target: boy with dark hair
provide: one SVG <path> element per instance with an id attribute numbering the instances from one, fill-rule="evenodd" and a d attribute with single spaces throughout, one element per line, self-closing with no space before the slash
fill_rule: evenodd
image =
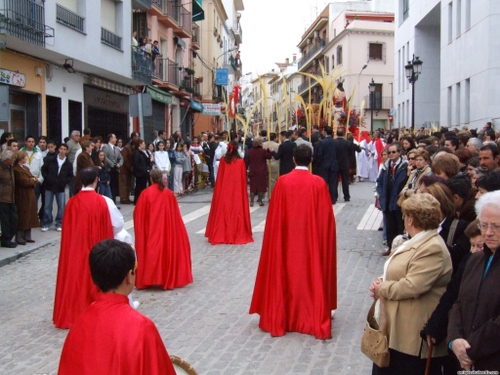
<path id="1" fill-rule="evenodd" d="M 176 375 L 169 356 L 156 327 L 150 319 L 135 310 L 129 305 L 128 296 L 134 288 L 136 264 L 135 253 L 129 244 L 113 239 L 109 239 L 100 242 L 93 247 L 88 258 L 92 279 L 101 292 L 98 296 L 97 301 L 82 313 L 68 334 L 62 351 L 58 374 L 106 375 L 111 374 L 157 375 L 161 374 Z"/>

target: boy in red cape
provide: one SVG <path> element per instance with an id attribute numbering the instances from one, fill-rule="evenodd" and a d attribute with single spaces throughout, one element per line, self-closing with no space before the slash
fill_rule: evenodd
<path id="1" fill-rule="evenodd" d="M 184 286 L 193 282 L 191 262 L 190 244 L 187 232 L 179 210 L 178 203 L 172 192 L 164 187 L 162 171 L 158 169 L 153 169 L 150 173 L 152 185 L 143 191 L 140 196 L 134 211 L 135 244 L 138 261 L 136 284 L 137 290 L 158 284 L 162 289 L 172 289 Z"/>
<path id="2" fill-rule="evenodd" d="M 90 167 L 80 170 L 80 179 L 84 187 L 80 192 L 70 199 L 65 209 L 62 226 L 62 231 L 53 316 L 53 320 L 56 327 L 65 329 L 70 328 L 76 319 L 97 297 L 97 288 L 92 282 L 88 265 L 88 256 L 93 246 L 104 239 L 113 238 L 113 229 L 109 210 L 105 198 L 94 191 L 98 181 L 98 173 L 95 168 Z"/>
<path id="3" fill-rule="evenodd" d="M 238 149 L 238 143 L 233 140 L 228 146 L 228 150 L 225 156 L 221 158 L 207 224 L 205 234 L 211 244 L 245 244 L 253 241 L 249 207 L 246 167 L 244 160 L 239 156 Z"/>
<path id="4" fill-rule="evenodd" d="M 331 313 L 337 306 L 336 247 L 336 229 L 331 200 L 326 184 L 322 178 L 311 174 L 307 167 L 311 160 L 311 149 L 306 145 L 300 145 L 294 149 L 294 160 L 296 167 L 292 172 L 279 178 L 274 189 L 267 216 L 262 249 L 250 310 L 250 314 L 256 313 L 260 315 L 259 327 L 273 336 L 282 336 L 289 332 L 298 332 L 312 335 L 319 339 L 331 339 Z"/>
<path id="5" fill-rule="evenodd" d="M 134 250 L 129 245 L 115 239 L 109 239 L 98 243 L 91 251 L 85 266 L 90 267 L 91 278 L 100 290 L 97 300 L 76 320 L 67 337 L 62 351 L 58 374 L 63 375 L 175 375 L 175 371 L 163 342 L 153 322 L 148 318 L 132 308 L 129 304 L 128 296 L 134 288 L 136 263 Z"/>

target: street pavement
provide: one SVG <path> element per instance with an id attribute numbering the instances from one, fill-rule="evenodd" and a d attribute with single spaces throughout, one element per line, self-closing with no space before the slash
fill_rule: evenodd
<path id="1" fill-rule="evenodd" d="M 192 365 L 200 375 L 301 374 L 370 374 L 371 362 L 360 352 L 360 341 L 367 312 L 371 303 L 368 288 L 372 280 L 381 274 L 385 258 L 380 256 L 382 249 L 382 232 L 377 231 L 380 220 L 379 212 L 373 209 L 374 197 L 372 190 L 373 183 L 363 182 L 351 185 L 351 201 L 345 203 L 341 197 L 335 207 L 337 227 L 338 307 L 332 324 L 333 340 L 318 340 L 306 334 L 291 333 L 275 338 L 257 328 L 259 316 L 248 314 L 262 242 L 267 206 L 252 208 L 251 216 L 255 242 L 244 245 L 210 245 L 203 234 L 207 219 L 213 189 L 208 188 L 179 198 L 179 205 L 190 237 L 194 283 L 186 287 L 173 290 L 150 289 L 133 292 L 134 298 L 142 304 L 137 308 L 155 322 L 170 354 L 177 355 Z M 47 233 L 33 228 L 33 237 L 37 243 L 12 249 L 0 248 L 0 375 L 25 375 L 56 374 L 61 350 L 67 331 L 53 328 L 52 313 L 59 251 L 60 233 L 51 228 Z M 122 205 L 121 209 L 128 229 L 133 233 L 132 213 L 133 205 Z M 314 236 L 303 228 L 297 228 L 298 235 Z"/>

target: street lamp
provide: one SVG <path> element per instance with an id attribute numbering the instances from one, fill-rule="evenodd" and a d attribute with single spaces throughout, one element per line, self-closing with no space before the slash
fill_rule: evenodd
<path id="1" fill-rule="evenodd" d="M 418 56 L 413 55 L 412 61 L 409 61 L 407 65 L 405 65 L 405 74 L 409 81 L 412 86 L 412 109 L 411 126 L 411 130 L 413 133 L 415 122 L 414 104 L 415 102 L 415 83 L 418 79 L 418 76 L 421 74 L 423 61 L 422 63 Z"/>
<path id="2" fill-rule="evenodd" d="M 373 115 L 374 103 L 374 99 L 376 87 L 376 82 L 375 84 L 373 77 L 371 81 L 369 84 L 370 100 L 371 120 L 370 127 L 370 131 L 373 131 Z"/>

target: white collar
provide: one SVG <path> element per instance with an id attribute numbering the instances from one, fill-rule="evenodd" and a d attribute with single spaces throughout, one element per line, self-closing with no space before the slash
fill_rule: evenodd
<path id="1" fill-rule="evenodd" d="M 304 166 L 296 166 L 295 169 L 300 170 L 309 170 L 309 168 Z"/>

